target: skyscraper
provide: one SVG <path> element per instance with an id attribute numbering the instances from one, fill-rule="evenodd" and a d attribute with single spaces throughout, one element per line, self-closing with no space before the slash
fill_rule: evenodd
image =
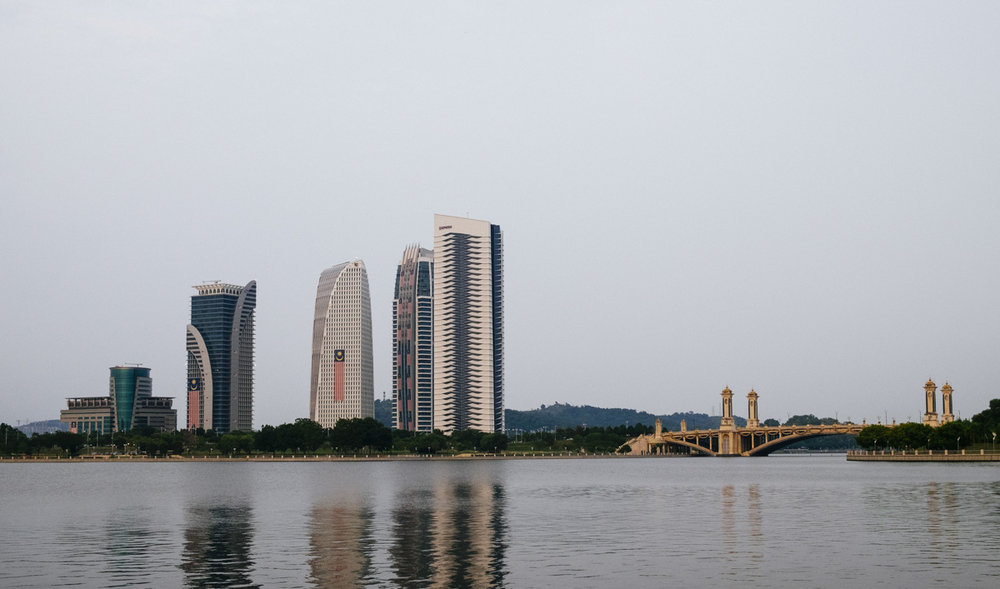
<path id="1" fill-rule="evenodd" d="M 394 378 L 393 401 L 393 422 L 396 428 L 402 430 L 431 432 L 434 426 L 433 419 L 433 252 L 416 245 L 411 245 L 405 249 L 401 260 L 397 268 L 393 306 L 393 372 Z"/>
<path id="2" fill-rule="evenodd" d="M 503 270 L 502 233 L 499 226 L 483 221 L 435 214 L 434 266 L 433 271 L 434 297 L 434 428 L 449 433 L 456 430 L 473 429 L 488 432 L 502 432 L 504 428 L 503 371 Z"/>
<path id="3" fill-rule="evenodd" d="M 191 324 L 187 326 L 188 376 L 188 429 L 212 429 L 219 433 L 252 429 L 254 348 L 254 323 L 256 300 L 256 281 L 250 281 L 245 287 L 217 282 L 194 286 L 199 293 L 191 297 Z"/>
<path id="4" fill-rule="evenodd" d="M 314 318 L 309 417 L 324 427 L 333 427 L 337 420 L 347 418 L 374 417 L 373 358 L 370 295 L 366 268 L 362 260 L 358 259 L 333 266 L 323 271 L 318 284 Z"/>

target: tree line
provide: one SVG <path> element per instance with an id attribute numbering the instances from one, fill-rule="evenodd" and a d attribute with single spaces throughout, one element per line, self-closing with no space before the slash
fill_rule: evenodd
<path id="1" fill-rule="evenodd" d="M 961 450 L 974 446 L 985 447 L 995 447 L 997 435 L 1000 430 L 1000 399 L 990 400 L 989 408 L 975 415 L 969 420 L 957 420 L 934 427 L 918 423 L 905 423 L 889 427 L 879 424 L 866 426 L 857 436 L 857 445 L 868 450 L 915 450 L 919 449 L 940 450 Z"/>
<path id="2" fill-rule="evenodd" d="M 395 430 L 372 418 L 338 420 L 333 428 L 324 428 L 316 422 L 304 418 L 277 426 L 265 425 L 258 431 L 218 433 L 199 429 L 164 432 L 140 427 L 130 431 L 99 435 L 57 432 L 28 436 L 9 424 L 0 422 L 0 456 L 77 456 L 83 453 L 141 454 L 160 457 L 173 455 L 320 454 L 387 453 L 410 454 L 456 454 L 472 452 L 565 452 L 610 453 L 635 436 L 653 433 L 654 427 L 640 423 L 605 427 L 576 426 L 529 432 L 508 429 L 507 434 L 462 430 L 447 435 L 438 430 L 429 433 Z M 857 438 L 857 446 L 868 449 L 959 449 L 994 443 L 1000 428 L 1000 399 L 993 399 L 988 409 L 967 420 L 958 420 L 935 428 L 915 423 L 906 423 L 891 427 L 872 425 L 864 428 Z M 812 414 L 791 416 L 783 425 L 816 425 L 838 423 L 833 417 L 818 418 Z M 852 446 L 849 436 L 841 440 L 814 439 L 800 442 L 802 446 L 832 447 L 831 442 L 840 448 Z M 779 425 L 778 420 L 768 419 L 763 425 Z"/>
<path id="3" fill-rule="evenodd" d="M 165 432 L 142 427 L 128 431 L 102 435 L 64 432 L 37 434 L 30 437 L 8 424 L 0 424 L 0 456 L 78 456 L 85 453 L 110 454 L 139 454 L 160 457 L 177 455 L 326 454 L 330 455 L 360 453 L 455 454 L 474 452 L 496 453 L 508 451 L 527 452 L 612 452 L 629 438 L 639 434 L 652 432 L 652 427 L 641 425 L 587 428 L 583 426 L 531 433 L 518 432 L 510 437 L 503 433 L 486 433 L 473 430 L 460 430 L 447 435 L 438 430 L 428 433 L 393 430 L 373 418 L 341 419 L 331 428 L 324 428 L 316 422 L 304 418 L 276 426 L 266 425 L 257 431 L 240 431 L 221 434 L 200 429 Z"/>

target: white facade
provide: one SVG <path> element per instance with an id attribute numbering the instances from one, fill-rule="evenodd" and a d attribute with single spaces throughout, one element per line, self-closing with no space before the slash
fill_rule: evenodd
<path id="1" fill-rule="evenodd" d="M 487 432 L 498 432 L 504 429 L 503 398 L 502 238 L 499 227 L 485 221 L 435 214 L 434 263 L 433 275 L 434 291 L 434 428 L 448 433 L 456 430 L 471 429 Z"/>
<path id="2" fill-rule="evenodd" d="M 328 268 L 320 276 L 315 307 L 312 347 L 310 418 L 324 427 L 333 427 L 337 420 L 347 418 L 374 417 L 373 366 L 371 308 L 367 273 L 363 260 L 354 260 Z"/>

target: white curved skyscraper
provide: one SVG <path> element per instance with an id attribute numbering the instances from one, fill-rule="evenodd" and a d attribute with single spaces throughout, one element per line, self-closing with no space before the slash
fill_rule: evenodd
<path id="1" fill-rule="evenodd" d="M 485 221 L 435 214 L 434 263 L 433 272 L 434 356 L 433 363 L 434 428 L 449 433 L 456 430 L 471 429 L 487 432 L 502 432 L 504 428 L 503 279 L 502 233 L 499 226 Z"/>
<path id="2" fill-rule="evenodd" d="M 336 265 L 322 272 L 319 281 L 315 306 L 312 352 L 310 407 L 309 417 L 324 427 L 333 427 L 337 420 L 348 418 L 374 417 L 373 366 L 371 308 L 367 272 L 363 261 L 359 259 Z"/>

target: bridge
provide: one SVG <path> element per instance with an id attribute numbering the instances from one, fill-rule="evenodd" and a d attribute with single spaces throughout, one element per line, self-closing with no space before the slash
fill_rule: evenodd
<path id="1" fill-rule="evenodd" d="M 790 426 L 761 426 L 758 418 L 757 393 L 753 390 L 748 394 L 749 414 L 746 427 L 736 427 L 732 411 L 732 392 L 727 386 L 722 392 L 723 401 L 722 405 L 723 415 L 718 429 L 688 430 L 683 420 L 680 431 L 663 432 L 661 420 L 657 419 L 655 433 L 635 437 L 619 447 L 619 452 L 627 446 L 632 455 L 673 454 L 699 454 L 713 456 L 764 456 L 797 442 L 814 437 L 846 434 L 857 435 L 867 424 L 845 424 Z"/>

